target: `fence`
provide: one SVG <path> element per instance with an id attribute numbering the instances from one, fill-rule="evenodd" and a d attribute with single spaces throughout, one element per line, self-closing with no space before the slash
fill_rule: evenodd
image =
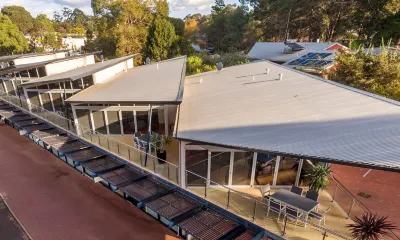
<path id="1" fill-rule="evenodd" d="M 9 95 L 5 93 L 0 93 L 0 98 L 8 102 L 53 124 L 102 148 L 118 155 L 141 167 L 178 185 L 179 173 L 178 166 L 159 158 L 136 147 L 119 141 L 109 136 L 102 134 L 84 126 L 76 125 L 73 121 L 62 116 L 57 113 L 46 110 L 40 107 L 27 102 L 24 99 Z M 284 222 L 283 232 L 281 228 L 270 229 L 273 225 L 265 227 L 265 225 L 262 221 L 266 221 L 265 214 L 268 208 L 268 203 L 218 183 L 187 170 L 186 171 L 186 178 L 196 179 L 197 185 L 196 189 L 188 189 L 201 197 L 227 209 L 233 213 L 266 228 L 269 231 L 284 235 L 286 230 L 286 219 Z M 349 239 L 349 238 L 323 227 L 303 219 L 301 221 L 310 227 L 306 228 L 310 231 L 318 231 L 320 239 L 327 239 L 328 237 L 336 239 Z M 341 193 L 337 190 L 337 186 L 332 195 L 336 202 Z M 352 203 L 348 211 L 352 214 L 357 210 Z M 216 186 L 224 190 L 215 195 Z M 147 154 L 147 164 L 144 162 Z M 297 234 L 295 232 L 290 234 Z"/>

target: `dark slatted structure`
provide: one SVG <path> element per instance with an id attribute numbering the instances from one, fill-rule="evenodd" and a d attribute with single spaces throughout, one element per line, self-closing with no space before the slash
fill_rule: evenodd
<path id="1" fill-rule="evenodd" d="M 129 185 L 120 187 L 121 190 L 137 201 L 140 202 L 150 197 L 168 192 L 171 188 L 157 181 L 152 178 L 144 178 L 146 179 L 141 179 L 130 184 Z"/>
<path id="2" fill-rule="evenodd" d="M 124 166 L 125 165 L 121 163 L 115 159 L 108 156 L 84 162 L 81 162 L 81 164 L 85 169 L 86 172 L 89 171 L 92 173 L 99 174 L 108 171 L 116 169 Z"/>
<path id="3" fill-rule="evenodd" d="M 128 166 L 123 166 L 125 167 L 109 172 L 100 175 L 100 177 L 109 183 L 115 186 L 118 186 L 122 184 L 126 184 L 134 181 L 146 175 L 145 173 L 139 171 L 132 168 Z"/>
<path id="4" fill-rule="evenodd" d="M 227 234 L 234 229 L 239 226 L 237 223 L 227 218 L 222 215 L 211 209 L 207 209 L 197 213 L 189 218 L 177 224 L 181 228 L 190 233 L 199 239 L 204 240 L 216 240 Z"/>
<path id="5" fill-rule="evenodd" d="M 246 230 L 246 231 L 241 234 L 237 237 L 236 236 L 235 240 L 252 240 L 257 234 L 253 231 L 249 229 Z"/>
<path id="6" fill-rule="evenodd" d="M 73 161 L 78 163 L 103 156 L 104 156 L 104 154 L 91 148 L 87 148 L 89 149 L 85 149 L 78 151 L 68 153 L 64 153 L 68 160 L 69 159 Z"/>
<path id="7" fill-rule="evenodd" d="M 7 123 L 26 135 L 41 146 L 48 149 L 56 155 L 78 170 L 93 178 L 96 182 L 100 182 L 130 201 L 135 203 L 137 207 L 142 208 L 149 214 L 156 218 L 179 234 L 183 233 L 181 230 L 199 239 L 210 240 L 218 239 L 222 240 L 233 239 L 245 240 L 257 239 L 262 232 L 261 228 L 255 227 L 258 233 L 243 226 L 229 217 L 225 217 L 217 208 L 212 208 L 185 191 L 143 170 L 127 164 L 117 157 L 83 141 L 72 135 L 44 122 L 33 115 L 28 114 L 0 100 L 0 115 Z"/>
<path id="8" fill-rule="evenodd" d="M 177 192 L 173 192 L 169 194 L 150 202 L 146 203 L 145 206 L 156 212 L 167 219 L 170 220 L 187 212 L 199 206 L 194 200 L 190 199 L 181 193 Z"/>

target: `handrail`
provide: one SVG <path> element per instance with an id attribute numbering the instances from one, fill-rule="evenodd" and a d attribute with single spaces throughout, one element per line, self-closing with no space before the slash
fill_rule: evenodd
<path id="1" fill-rule="evenodd" d="M 354 201 L 366 212 L 372 213 L 371 212 L 371 210 L 363 203 L 354 196 L 341 182 L 337 180 L 335 176 L 332 174 L 330 174 L 330 178 L 338 185 L 336 186 L 340 186 L 353 200 Z M 391 230 L 389 230 L 393 236 L 391 237 L 394 237 L 399 240 L 400 240 L 400 237 Z"/>
<path id="2" fill-rule="evenodd" d="M 168 164 L 178 169 L 178 166 L 163 159 L 161 159 L 153 155 L 133 146 L 119 141 L 111 137 L 98 132 L 80 124 L 77 124 L 73 121 L 64 117 L 57 113 L 50 111 L 38 106 L 31 103 L 26 102 L 26 100 L 8 94 L 0 91 L 0 94 L 3 94 L 12 99 L 19 101 L 23 101 L 30 109 L 26 110 L 42 119 L 47 120 L 36 114 L 34 111 L 32 113 L 32 108 L 36 108 L 42 112 L 45 112 L 57 117 L 71 124 L 71 126 L 75 126 L 76 134 L 68 129 L 63 129 L 68 132 L 79 137 L 78 134 L 78 130 L 79 126 L 82 131 L 84 130 L 90 134 L 92 133 L 112 140 L 120 144 L 125 146 L 130 149 L 133 149 L 141 153 L 146 154 L 151 157 Z M 256 207 L 257 204 L 265 206 L 269 205 L 263 201 L 244 193 L 236 190 L 224 185 L 220 184 L 188 170 L 184 170 L 186 174 L 191 174 L 200 178 L 204 180 L 206 187 L 208 182 L 221 187 L 228 190 L 229 193 L 233 193 L 254 202 Z M 349 239 L 335 232 L 315 224 L 306 220 L 302 220 L 303 222 L 315 227 L 325 233 L 328 233 L 334 235 L 343 239 L 347 240 Z M 9 101 L 4 99 L 3 95 L 0 95 L 0 98 L 10 103 L 15 106 L 19 107 L 18 104 Z M 21 102 L 21 108 L 25 109 L 24 108 Z M 255 218 L 253 214 L 253 221 Z M 62 126 L 59 127 L 63 128 Z M 206 199 L 207 197 L 203 198 Z"/>

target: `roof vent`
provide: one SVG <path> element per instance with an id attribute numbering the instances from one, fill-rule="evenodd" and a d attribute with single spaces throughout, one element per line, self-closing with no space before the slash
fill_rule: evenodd
<path id="1" fill-rule="evenodd" d="M 223 67 L 223 63 L 221 62 L 220 61 L 217 65 L 217 70 L 220 71 L 221 71 Z"/>
<path id="2" fill-rule="evenodd" d="M 280 73 L 279 76 L 279 80 L 282 80 L 283 76 L 283 73 Z"/>
<path id="3" fill-rule="evenodd" d="M 157 71 L 159 68 L 159 63 L 157 61 Z"/>
<path id="4" fill-rule="evenodd" d="M 268 74 L 270 73 L 270 69 L 268 68 L 269 69 L 265 69 L 267 70 L 267 74 Z"/>
<path id="5" fill-rule="evenodd" d="M 147 65 L 151 63 L 151 61 L 149 57 L 146 57 L 145 62 L 146 66 Z"/>

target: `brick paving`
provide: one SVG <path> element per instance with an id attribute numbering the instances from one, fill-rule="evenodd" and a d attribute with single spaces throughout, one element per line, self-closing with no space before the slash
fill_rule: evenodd
<path id="1" fill-rule="evenodd" d="M 400 181 L 400 173 L 377 170 L 372 170 L 364 177 L 363 177 L 370 169 L 333 164 L 331 168 L 335 177 L 360 201 L 372 212 L 384 216 L 388 216 L 388 219 L 397 226 L 398 230 L 394 231 L 400 237 Z M 370 195 L 369 199 L 358 195 L 361 192 Z"/>
<path id="2" fill-rule="evenodd" d="M 65 239 L 84 240 L 117 239 L 177 239 L 176 234 L 151 217 L 99 184 L 95 184 L 92 180 L 84 176 L 50 153 L 37 145 L 24 136 L 19 136 L 15 130 L 6 125 L 0 125 L 0 191 L 10 207 L 34 240 Z"/>

